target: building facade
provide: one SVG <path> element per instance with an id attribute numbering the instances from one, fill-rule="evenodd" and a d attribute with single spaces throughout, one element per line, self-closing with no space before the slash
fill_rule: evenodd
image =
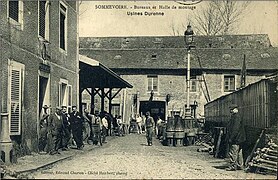
<path id="1" fill-rule="evenodd" d="M 42 107 L 46 105 L 50 106 L 50 112 L 54 111 L 56 106 L 60 106 L 65 105 L 70 109 L 73 104 L 76 105 L 78 101 L 78 52 L 78 2 L 61 0 L 62 1 L 25 1 L 19 0 L 15 1 L 1 1 L 0 4 L 0 25 L 0 40 L 1 46 L 0 50 L 1 89 L 1 113 L 8 113 L 10 135 L 17 156 L 25 155 L 29 151 L 37 151 L 38 147 L 39 129 L 39 120 L 42 114 Z"/>
<path id="2" fill-rule="evenodd" d="M 187 85 L 186 81 L 187 67 L 187 52 L 184 42 L 184 37 L 165 36 L 163 37 L 87 37 L 80 38 L 80 54 L 96 59 L 104 64 L 120 75 L 124 79 L 132 84 L 134 88 L 126 92 L 125 98 L 119 98 L 119 104 L 123 103 L 127 106 L 130 116 L 149 110 L 153 116 L 162 116 L 163 118 L 177 114 L 184 114 L 187 98 Z M 241 72 L 244 56 L 246 64 L 246 85 L 256 81 L 273 72 L 277 71 L 278 67 L 276 62 L 278 55 L 277 48 L 273 48 L 270 43 L 268 36 L 263 34 L 256 35 L 238 35 L 216 36 L 197 36 L 195 39 L 196 45 L 196 49 L 192 50 L 190 59 L 191 69 L 190 94 L 190 105 L 192 109 L 192 116 L 199 117 L 203 117 L 204 113 L 204 105 L 209 101 L 240 88 L 241 84 Z M 127 99 L 124 103 L 123 99 Z"/>

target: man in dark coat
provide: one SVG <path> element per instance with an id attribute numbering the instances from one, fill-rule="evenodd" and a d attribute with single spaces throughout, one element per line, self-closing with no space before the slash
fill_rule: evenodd
<path id="1" fill-rule="evenodd" d="M 62 115 L 64 128 L 63 129 L 62 147 L 62 150 L 68 150 L 68 146 L 70 141 L 71 136 L 71 132 L 69 118 L 70 117 L 68 113 L 67 112 L 67 108 L 66 106 L 62 106 Z"/>
<path id="2" fill-rule="evenodd" d="M 84 121 L 81 113 L 77 111 L 77 107 L 76 106 L 72 106 L 72 112 L 70 114 L 70 124 L 73 136 L 74 141 L 76 142 L 77 148 L 77 149 L 82 150 L 84 146 L 83 141 L 83 131 L 82 133 L 83 127 L 83 123 Z"/>
<path id="3" fill-rule="evenodd" d="M 41 120 L 40 118 L 40 130 L 39 147 L 39 152 L 41 152 L 45 151 L 45 150 L 47 143 L 47 127 L 48 129 L 47 124 L 49 115 L 47 111 L 48 108 L 50 108 L 46 105 L 43 106 L 44 111 L 44 115 L 43 113 Z"/>
<path id="4" fill-rule="evenodd" d="M 149 146 L 152 146 L 152 141 L 153 131 L 155 124 L 154 119 L 150 116 L 150 112 L 147 112 L 146 115 L 146 120 L 145 124 L 146 130 L 146 134 L 147 142 Z"/>
<path id="5" fill-rule="evenodd" d="M 56 111 L 55 113 L 50 115 L 48 121 L 48 136 L 52 136 L 49 138 L 52 139 L 51 145 L 50 152 L 51 155 L 56 154 L 60 154 L 58 151 L 58 150 L 61 146 L 62 140 L 63 122 L 63 120 L 61 114 L 61 109 L 60 107 L 56 107 Z"/>
<path id="6" fill-rule="evenodd" d="M 229 123 L 227 127 L 227 137 L 229 145 L 229 151 L 230 165 L 226 170 L 230 171 L 234 171 L 239 169 L 243 169 L 243 164 L 242 147 L 242 143 L 245 142 L 246 139 L 244 126 L 242 120 L 239 116 L 238 112 L 238 108 L 236 104 L 232 104 L 230 107 L 231 117 Z"/>

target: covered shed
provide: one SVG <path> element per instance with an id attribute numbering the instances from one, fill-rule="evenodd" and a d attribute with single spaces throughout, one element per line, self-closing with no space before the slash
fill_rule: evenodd
<path id="1" fill-rule="evenodd" d="M 79 84 L 80 88 L 79 97 L 80 104 L 82 104 L 82 92 L 85 90 L 90 94 L 91 98 L 91 104 L 93 105 L 94 101 L 95 95 L 99 95 L 101 99 L 101 110 L 103 113 L 104 109 L 105 98 L 107 98 L 109 103 L 109 113 L 111 113 L 112 105 L 112 101 L 123 88 L 132 88 L 133 86 L 123 79 L 117 74 L 107 67 L 96 60 L 87 57 L 82 55 L 79 55 Z M 94 107 L 95 106 L 91 106 L 91 112 L 94 112 Z M 117 89 L 117 91 L 113 93 L 112 92 L 113 89 Z"/>

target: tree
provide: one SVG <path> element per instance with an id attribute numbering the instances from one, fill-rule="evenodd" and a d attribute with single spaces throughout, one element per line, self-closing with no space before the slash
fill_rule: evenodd
<path id="1" fill-rule="evenodd" d="M 216 8 L 216 2 L 214 1 L 209 1 L 206 6 L 201 7 L 201 10 L 197 12 L 194 12 L 194 20 L 192 23 L 197 34 L 208 35 L 216 35 L 220 33 L 223 28 L 223 23 L 221 19 L 220 15 L 218 12 L 218 8 Z"/>
<path id="2" fill-rule="evenodd" d="M 222 0 L 212 0 L 208 2 L 207 1 L 207 5 L 201 8 L 201 10 L 195 13 L 194 14 L 194 19 L 193 24 L 196 29 L 197 33 L 204 35 L 212 35 L 229 34 L 235 31 L 235 28 L 242 16 L 245 12 L 251 1 L 244 1 Z"/>

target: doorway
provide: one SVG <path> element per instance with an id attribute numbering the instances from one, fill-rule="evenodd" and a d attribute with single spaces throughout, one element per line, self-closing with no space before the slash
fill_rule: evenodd
<path id="1" fill-rule="evenodd" d="M 48 83 L 48 78 L 41 76 L 39 76 L 39 114 L 40 116 L 42 112 L 42 108 L 45 104 L 46 105 L 50 106 L 49 102 L 49 98 Z"/>
<path id="2" fill-rule="evenodd" d="M 40 120 L 42 116 L 43 112 L 43 106 L 46 105 L 50 107 L 51 106 L 50 101 L 50 85 L 49 74 L 45 73 L 39 71 L 38 84 L 38 98 L 37 121 L 37 135 L 39 139 L 40 137 Z M 47 112 L 50 113 L 50 111 Z"/>
<path id="3" fill-rule="evenodd" d="M 145 115 L 147 111 L 149 111 L 151 116 L 154 118 L 155 121 L 155 123 L 158 118 L 159 115 L 161 119 L 165 120 L 166 116 L 165 115 L 166 102 L 164 101 L 140 101 L 139 112 Z"/>

